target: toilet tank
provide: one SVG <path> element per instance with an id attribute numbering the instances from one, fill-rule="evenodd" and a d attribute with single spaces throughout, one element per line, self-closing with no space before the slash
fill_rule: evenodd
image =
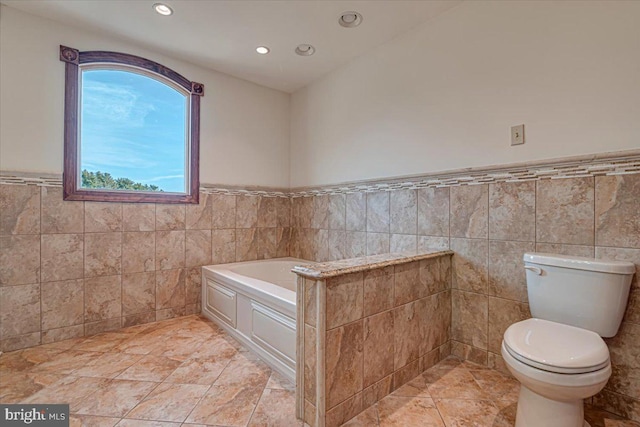
<path id="1" fill-rule="evenodd" d="M 532 316 L 538 318 L 574 326 L 593 331 L 604 337 L 612 337 L 617 333 L 625 311 L 631 282 L 635 269 L 634 263 L 540 253 L 527 253 L 523 256 L 525 265 L 528 296 Z"/>

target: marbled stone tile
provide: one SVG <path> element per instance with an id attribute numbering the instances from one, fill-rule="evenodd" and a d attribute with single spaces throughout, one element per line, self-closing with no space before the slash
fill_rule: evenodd
<path id="1" fill-rule="evenodd" d="M 343 425 L 345 427 L 365 427 L 378 426 L 378 411 L 377 407 L 370 407 L 359 414 Z M 364 402 L 364 397 L 363 399 L 363 407 L 368 407 Z"/>
<path id="2" fill-rule="evenodd" d="M 631 262 L 635 264 L 636 270 L 633 277 L 625 315 L 625 321 L 640 324 L 640 249 L 595 247 L 595 257 L 601 259 Z"/>
<path id="3" fill-rule="evenodd" d="M 364 316 L 368 316 L 374 314 L 390 309 L 394 307 L 394 282 L 395 278 L 393 265 L 388 267 L 371 270 L 364 272 Z"/>
<path id="4" fill-rule="evenodd" d="M 392 374 L 394 370 L 394 314 L 391 310 L 364 318 L 363 351 L 364 362 L 363 381 L 363 386 L 367 387 L 375 383 L 388 375 Z"/>
<path id="5" fill-rule="evenodd" d="M 185 269 L 173 269 L 175 270 L 156 271 L 156 310 L 185 306 L 185 283 L 186 273 Z"/>
<path id="6" fill-rule="evenodd" d="M 41 344 L 41 332 L 35 332 L 27 334 L 9 338 L 0 341 L 0 351 L 6 352 L 10 352 L 21 349 L 36 346 Z"/>
<path id="7" fill-rule="evenodd" d="M 606 339 L 610 354 L 612 365 L 612 375 L 605 389 L 625 395 L 637 400 L 640 400 L 640 371 L 640 350 L 636 344 L 640 338 L 640 325 L 633 324 L 628 322 L 623 322 L 616 336 L 612 338 Z"/>
<path id="8" fill-rule="evenodd" d="M 450 188 L 450 210 L 451 214 L 450 223 L 450 237 L 477 238 L 488 238 L 488 185 L 484 184 L 482 185 L 469 185 Z"/>
<path id="9" fill-rule="evenodd" d="M 530 252 L 534 252 L 536 245 L 532 242 L 515 242 L 489 241 L 489 295 L 524 302 L 528 302 L 527 288 L 523 257 L 524 253 Z"/>
<path id="10" fill-rule="evenodd" d="M 462 360 L 469 361 L 477 364 L 487 366 L 488 353 L 486 350 L 482 350 L 467 344 L 461 343 L 457 341 L 451 341 L 451 355 L 456 357 Z"/>
<path id="11" fill-rule="evenodd" d="M 186 305 L 181 307 L 172 307 L 172 308 L 156 310 L 155 315 L 156 313 L 156 321 L 160 321 L 177 318 L 177 317 L 181 317 L 186 315 Z"/>
<path id="12" fill-rule="evenodd" d="M 397 397 L 415 397 L 430 398 L 428 391 L 428 386 L 429 384 L 426 380 L 424 376 L 418 375 L 417 377 L 396 389 L 392 394 L 392 396 Z"/>
<path id="13" fill-rule="evenodd" d="M 514 183 L 503 182 L 489 185 L 489 238 L 497 240 L 530 241 L 535 241 L 535 219 L 536 209 L 535 202 L 536 194 L 534 181 Z"/>
<path id="14" fill-rule="evenodd" d="M 94 322 L 85 323 L 85 335 L 88 336 L 109 332 L 116 331 L 122 327 L 122 318 L 120 317 L 113 318 Z"/>
<path id="15" fill-rule="evenodd" d="M 589 257 L 592 258 L 595 256 L 595 250 L 594 246 L 574 245 L 559 244 L 541 243 L 536 243 L 536 252 L 548 253 L 575 256 Z"/>
<path id="16" fill-rule="evenodd" d="M 249 421 L 262 392 L 262 388 L 241 385 L 237 386 L 217 386 L 213 385 L 189 415 L 185 422 L 190 423 L 196 423 L 210 425 L 221 425 L 235 427 L 241 427 L 246 426 Z"/>
<path id="17" fill-rule="evenodd" d="M 476 382 L 485 393 L 493 400 L 498 400 L 505 402 L 517 403 L 519 396 L 520 384 L 516 379 L 509 375 L 505 375 L 497 371 L 490 369 L 481 369 L 477 370 L 469 368 L 469 371 L 473 376 Z"/>
<path id="18" fill-rule="evenodd" d="M 383 398 L 388 395 L 393 391 L 393 377 L 394 376 L 390 375 L 363 390 L 363 407 L 370 407 Z"/>
<path id="19" fill-rule="evenodd" d="M 122 238 L 122 273 L 132 273 L 150 271 L 155 271 L 155 253 L 156 247 L 155 232 L 124 232 Z"/>
<path id="20" fill-rule="evenodd" d="M 346 251 L 346 231 L 342 230 L 336 230 L 330 229 L 328 232 L 329 256 L 329 260 L 339 260 L 347 258 Z"/>
<path id="21" fill-rule="evenodd" d="M 165 383 L 196 384 L 204 385 L 208 386 L 212 385 L 222 372 L 236 353 L 236 350 L 232 348 L 227 348 L 214 355 L 206 357 L 191 357 L 183 362 L 174 372 L 165 379 Z"/>
<path id="22" fill-rule="evenodd" d="M 40 188 L 36 186 L 14 185 L 0 185 L 0 234 L 36 234 L 40 233 L 40 209 L 41 205 L 40 194 Z"/>
<path id="23" fill-rule="evenodd" d="M 507 376 L 512 376 L 508 369 L 501 355 L 496 353 L 488 352 L 488 365 L 487 363 L 488 368 L 495 370 Z"/>
<path id="24" fill-rule="evenodd" d="M 605 388 L 605 389 L 593 397 L 593 406 L 597 408 L 601 408 L 609 412 L 634 420 L 640 421 L 640 401 L 631 397 L 610 391 Z M 604 427 L 609 427 L 608 425 Z"/>
<path id="25" fill-rule="evenodd" d="M 122 239 L 122 233 L 117 232 L 115 233 L 88 233 L 85 235 L 84 248 L 84 273 L 85 277 L 103 276 L 121 274 Z"/>
<path id="26" fill-rule="evenodd" d="M 449 257 L 443 257 L 441 258 L 426 259 L 419 261 L 419 278 L 422 296 L 428 296 L 451 288 L 450 284 L 451 266 L 451 261 Z"/>
<path id="27" fill-rule="evenodd" d="M 594 245 L 594 178 L 590 177 L 576 178 L 537 181 L 536 200 L 536 241 L 546 243 L 558 243 L 584 245 Z"/>
<path id="28" fill-rule="evenodd" d="M 498 354 L 501 352 L 501 345 L 504 333 L 509 326 L 515 323 L 531 317 L 528 304 L 499 298 L 489 297 L 488 306 L 489 313 L 488 334 L 488 350 Z"/>
<path id="29" fill-rule="evenodd" d="M 155 229 L 164 231 L 171 230 L 184 230 L 186 222 L 186 205 L 160 204 L 156 204 L 156 220 Z"/>
<path id="30" fill-rule="evenodd" d="M 427 295 L 426 289 L 421 282 L 420 277 L 420 262 L 418 261 L 396 265 L 394 271 L 394 305 L 397 306 L 422 298 Z"/>
<path id="31" fill-rule="evenodd" d="M 315 327 L 317 318 L 317 286 L 327 286 L 321 281 L 319 285 L 316 281 L 300 277 L 298 277 L 298 280 L 302 280 L 304 283 L 303 287 L 304 291 L 304 302 L 305 306 L 304 315 L 304 321 L 305 323 Z"/>
<path id="32" fill-rule="evenodd" d="M 390 234 L 390 252 L 394 253 L 409 252 L 415 252 L 417 249 L 417 242 L 418 236 L 411 234 Z"/>
<path id="33" fill-rule="evenodd" d="M 120 427 L 133 427 L 135 424 L 128 423 L 132 420 L 121 420 L 120 418 L 116 417 L 93 416 L 87 415 L 71 414 L 69 418 L 70 424 L 71 427 L 113 427 L 120 422 Z M 165 426 L 168 427 L 178 427 L 176 426 Z M 141 427 L 149 427 L 147 426 L 138 426 Z"/>
<path id="34" fill-rule="evenodd" d="M 122 208 L 123 212 L 123 231 L 155 231 L 155 227 L 156 205 L 152 203 L 125 203 Z"/>
<path id="35" fill-rule="evenodd" d="M 41 231 L 43 234 L 52 233 L 80 233 L 84 232 L 84 202 L 70 201 L 63 201 L 63 195 L 62 188 L 52 187 L 41 187 Z"/>
<path id="36" fill-rule="evenodd" d="M 127 415 L 127 417 L 145 420 L 183 422 L 189 414 L 208 390 L 209 386 L 188 384 L 174 384 L 162 383 L 154 389 L 132 410 Z"/>
<path id="37" fill-rule="evenodd" d="M 196 304 L 201 302 L 201 283 L 202 285 L 201 268 L 199 267 L 195 267 L 187 269 L 185 283 L 186 304 Z"/>
<path id="38" fill-rule="evenodd" d="M 450 339 L 451 316 L 452 312 L 451 307 L 451 292 L 441 292 L 418 301 L 417 309 L 419 318 L 420 335 L 419 346 L 419 354 L 422 356 L 436 349 Z"/>
<path id="39" fill-rule="evenodd" d="M 378 407 L 380 427 L 426 426 L 441 427 L 445 426 L 432 399 L 428 398 L 408 397 L 398 397 L 390 396 L 378 402 Z"/>
<path id="40" fill-rule="evenodd" d="M 61 376 L 53 374 L 44 374 L 24 372 L 3 372 L 3 381 L 0 385 L 0 400 L 5 404 L 19 403 L 34 394 L 46 387 L 62 379 Z"/>
<path id="41" fill-rule="evenodd" d="M 326 407 L 330 409 L 363 389 L 363 321 L 358 321 L 327 332 L 326 341 L 326 374 L 325 381 Z"/>
<path id="42" fill-rule="evenodd" d="M 92 394 L 82 401 L 75 412 L 79 414 L 85 414 L 109 416 L 122 417 L 132 409 L 152 390 L 158 385 L 152 382 L 120 380 L 116 379 L 108 382 L 102 385 Z"/>
<path id="43" fill-rule="evenodd" d="M 234 357 L 214 384 L 214 386 L 244 386 L 264 388 L 267 383 L 271 373 L 270 368 L 256 356 L 249 352 L 239 352 Z"/>
<path id="44" fill-rule="evenodd" d="M 236 227 L 236 195 L 216 194 L 210 194 L 209 199 L 211 204 L 212 214 L 212 229 L 227 229 Z"/>
<path id="45" fill-rule="evenodd" d="M 346 231 L 366 231 L 367 213 L 366 193 L 363 193 L 358 193 L 346 194 Z"/>
<path id="46" fill-rule="evenodd" d="M 210 230 L 212 227 L 212 200 L 209 194 L 203 193 L 199 193 L 199 204 L 190 204 L 186 205 L 186 209 L 185 226 L 187 230 L 191 230 L 195 229 L 202 230 Z"/>
<path id="47" fill-rule="evenodd" d="M 363 272 L 356 273 L 338 276 L 329 279 L 326 284 L 326 329 L 332 329 L 363 317 Z"/>
<path id="48" fill-rule="evenodd" d="M 257 227 L 262 228 L 275 228 L 277 224 L 276 198 L 263 196 L 264 197 L 260 197 L 258 204 L 258 208 Z"/>
<path id="49" fill-rule="evenodd" d="M 276 230 L 276 257 L 286 257 L 290 256 L 291 232 L 291 228 L 284 228 L 278 227 Z"/>
<path id="50" fill-rule="evenodd" d="M 105 320 L 115 318 L 121 316 L 121 305 L 122 299 L 121 276 L 105 276 L 85 279 L 85 322 L 91 322 Z"/>
<path id="51" fill-rule="evenodd" d="M 446 425 L 458 426 L 471 425 L 495 425 L 494 421 L 498 415 L 499 410 L 490 400 L 468 400 L 446 399 L 436 399 L 435 403 Z"/>
<path id="52" fill-rule="evenodd" d="M 416 359 L 397 370 L 393 373 L 393 388 L 396 389 L 402 386 L 415 378 L 420 374 L 420 360 Z"/>
<path id="53" fill-rule="evenodd" d="M 418 215 L 417 222 L 417 231 L 419 235 L 438 236 L 449 236 L 450 204 L 450 188 L 423 188 L 417 190 Z"/>
<path id="54" fill-rule="evenodd" d="M 185 261 L 186 267 L 193 267 L 211 264 L 212 246 L 212 237 L 211 230 L 187 230 L 185 238 Z"/>
<path id="55" fill-rule="evenodd" d="M 276 257 L 277 253 L 277 228 L 257 228 L 257 238 L 256 247 L 257 259 L 270 259 Z"/>
<path id="56" fill-rule="evenodd" d="M 251 261 L 257 259 L 258 239 L 258 234 L 257 229 L 253 228 L 244 229 L 240 228 L 236 230 L 236 246 L 235 251 L 236 257 L 236 261 L 240 262 L 243 261 Z"/>
<path id="57" fill-rule="evenodd" d="M 366 212 L 367 216 L 366 229 L 367 232 L 382 233 L 390 233 L 390 199 L 389 192 L 366 193 Z"/>
<path id="58" fill-rule="evenodd" d="M 602 176 L 595 177 L 595 207 L 596 229 L 596 245 L 605 246 L 640 248 L 640 210 L 639 206 L 640 194 L 640 173 L 630 175 Z"/>
<path id="59" fill-rule="evenodd" d="M 156 293 L 156 272 L 141 272 L 143 273 L 122 274 L 122 316 L 130 316 L 134 314 L 149 312 L 155 309 Z"/>
<path id="60" fill-rule="evenodd" d="M 441 363 L 422 374 L 430 384 L 428 387 L 429 392 L 433 398 L 474 400 L 485 400 L 490 397 L 480 388 L 475 379 L 467 369 L 460 367 L 443 369 L 444 364 Z M 452 363 L 461 363 L 454 359 Z"/>
<path id="61" fill-rule="evenodd" d="M 367 234 L 366 232 L 350 231 L 346 231 L 345 258 L 352 258 L 361 257 L 366 255 Z"/>
<path id="62" fill-rule="evenodd" d="M 244 195 L 242 196 L 237 196 L 236 201 L 236 228 L 252 228 L 257 227 L 258 219 L 258 211 L 260 200 L 260 196 L 250 196 Z"/>
<path id="63" fill-rule="evenodd" d="M 376 233 L 366 232 L 366 249 L 367 247 L 366 256 L 388 253 L 390 249 L 390 235 L 387 233 Z"/>
<path id="64" fill-rule="evenodd" d="M 266 386 L 267 389 L 287 390 L 294 391 L 296 386 L 295 384 L 281 374 L 276 371 L 272 371 L 270 378 Z"/>
<path id="65" fill-rule="evenodd" d="M 297 197 L 292 199 L 292 226 L 299 228 L 310 228 L 313 214 L 313 197 Z"/>
<path id="66" fill-rule="evenodd" d="M 339 427 L 362 411 L 363 407 L 362 397 L 362 393 L 358 393 L 344 401 L 327 411 L 325 427 Z"/>
<path id="67" fill-rule="evenodd" d="M 127 316 L 122 317 L 122 327 L 124 328 L 147 324 L 156 321 L 156 315 L 155 310 L 144 313 L 138 313 L 133 315 Z"/>
<path id="68" fill-rule="evenodd" d="M 394 323 L 394 369 L 397 370 L 411 362 L 418 359 L 420 346 L 420 336 L 421 330 L 420 325 L 419 304 L 415 301 L 393 309 Z"/>
<path id="69" fill-rule="evenodd" d="M 123 215 L 123 208 L 121 203 L 89 202 L 85 202 L 84 230 L 86 233 L 101 232 L 113 232 L 122 231 Z"/>
<path id="70" fill-rule="evenodd" d="M 5 236 L 0 236 L 0 286 L 30 284 L 39 282 L 40 278 L 40 256 L 41 252 L 40 247 L 40 235 L 7 235 Z"/>
<path id="71" fill-rule="evenodd" d="M 180 268 L 184 267 L 185 263 L 185 241 L 186 237 L 184 229 L 181 231 L 156 231 L 156 251 L 155 256 L 156 266 L 156 270 L 166 270 Z"/>
<path id="72" fill-rule="evenodd" d="M 58 403 L 63 404 L 69 404 L 71 412 L 77 411 L 81 402 L 94 392 L 106 384 L 109 380 L 102 378 L 74 377 L 68 376 L 44 388 L 27 399 L 24 403 L 33 403 L 46 402 L 52 404 Z"/>
<path id="73" fill-rule="evenodd" d="M 390 219 L 390 232 L 398 234 L 417 234 L 417 190 L 397 190 L 389 193 Z"/>
<path id="74" fill-rule="evenodd" d="M 277 227 L 291 227 L 291 219 L 292 203 L 290 197 L 277 197 L 276 200 L 276 209 L 277 223 Z"/>
<path id="75" fill-rule="evenodd" d="M 84 246 L 84 235 L 80 234 L 45 234 L 41 236 L 41 281 L 46 282 L 82 278 L 84 274 L 83 262 Z"/>
<path id="76" fill-rule="evenodd" d="M 84 332 L 85 328 L 83 323 L 76 325 L 47 330 L 43 330 L 42 335 L 42 344 L 46 344 L 55 343 L 61 341 L 84 337 Z"/>
<path id="77" fill-rule="evenodd" d="M 425 236 L 418 236 L 417 249 L 420 253 L 421 252 L 432 250 L 448 250 L 450 247 L 449 237 Z"/>
<path id="78" fill-rule="evenodd" d="M 82 324 L 84 315 L 84 284 L 82 280 L 69 280 L 71 281 L 51 282 L 42 284 L 41 292 L 42 330 L 57 328 Z"/>
<path id="79" fill-rule="evenodd" d="M 114 378 L 120 374 L 143 357 L 142 355 L 135 355 L 123 353 L 105 353 L 96 359 L 90 361 L 85 365 L 73 372 L 74 376 L 102 378 Z"/>
<path id="80" fill-rule="evenodd" d="M 212 230 L 212 264 L 219 264 L 235 262 L 236 258 L 236 230 L 232 229 L 224 229 L 220 230 Z"/>
<path id="81" fill-rule="evenodd" d="M 335 194 L 329 196 L 328 217 L 328 223 L 329 229 L 334 230 L 346 230 L 346 195 L 342 194 Z"/>
<path id="82" fill-rule="evenodd" d="M 329 201 L 329 195 L 321 195 L 319 196 L 313 196 L 313 209 L 311 221 L 311 228 L 318 229 L 328 229 Z"/>
<path id="83" fill-rule="evenodd" d="M 295 408 L 295 393 L 287 390 L 281 390 L 265 389 L 252 416 L 248 426 L 261 426 L 302 427 L 302 421 L 296 419 Z"/>
<path id="84" fill-rule="evenodd" d="M 0 288 L 0 339 L 5 340 L 5 339 L 34 332 L 40 331 L 40 284 L 34 284 L 32 285 L 24 285 L 4 287 Z"/>
<path id="85" fill-rule="evenodd" d="M 452 293 L 452 339 L 471 345 L 480 349 L 487 350 L 488 307 L 488 297 L 476 293 L 454 290 Z"/>
<path id="86" fill-rule="evenodd" d="M 329 261 L 329 234 L 328 230 L 324 229 L 314 229 L 310 231 L 313 233 L 314 255 L 312 259 L 317 262 L 322 262 Z"/>
<path id="87" fill-rule="evenodd" d="M 488 287 L 488 241 L 476 239 L 465 239 L 451 238 L 451 248 L 455 253 L 452 259 L 452 285 L 454 289 L 477 292 L 486 294 Z"/>
<path id="88" fill-rule="evenodd" d="M 317 355 L 316 351 L 317 345 L 316 328 L 306 324 L 304 326 L 304 391 L 303 389 L 304 396 L 308 401 L 316 402 L 317 380 Z"/>
<path id="89" fill-rule="evenodd" d="M 181 365 L 182 361 L 176 358 L 154 355 L 146 355 L 128 368 L 117 377 L 118 380 L 149 381 L 158 382 L 163 381 Z"/>

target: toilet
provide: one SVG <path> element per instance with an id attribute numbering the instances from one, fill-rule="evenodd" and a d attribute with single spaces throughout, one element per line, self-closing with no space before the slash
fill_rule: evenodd
<path id="1" fill-rule="evenodd" d="M 508 369 L 521 384 L 516 417 L 516 427 L 585 427 L 590 425 L 584 420 L 583 400 L 596 394 L 605 386 L 611 374 L 611 366 L 608 348 L 602 337 L 612 337 L 617 333 L 625 311 L 631 282 L 636 267 L 631 263 L 540 253 L 526 253 L 524 257 L 528 295 L 532 318 L 511 325 L 504 333 L 501 352 Z"/>

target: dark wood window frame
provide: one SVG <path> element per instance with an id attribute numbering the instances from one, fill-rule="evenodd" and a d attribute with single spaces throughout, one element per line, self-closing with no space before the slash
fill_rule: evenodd
<path id="1" fill-rule="evenodd" d="M 117 52 L 99 51 L 83 51 L 60 45 L 60 60 L 65 62 L 65 96 L 63 196 L 64 200 L 97 201 L 128 202 L 187 203 L 197 204 L 199 200 L 199 145 L 200 99 L 204 94 L 204 88 L 202 84 L 190 81 L 178 73 L 156 62 L 136 56 Z M 79 78 L 80 66 L 86 64 L 113 64 L 140 69 L 170 80 L 190 93 L 190 114 L 188 174 L 188 191 L 184 193 L 145 192 L 141 191 L 88 189 L 79 187 L 79 160 L 78 156 L 79 128 Z"/>

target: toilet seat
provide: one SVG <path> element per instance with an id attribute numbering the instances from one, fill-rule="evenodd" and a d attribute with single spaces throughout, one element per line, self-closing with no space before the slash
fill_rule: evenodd
<path id="1" fill-rule="evenodd" d="M 578 374 L 596 371 L 605 368 L 609 363 L 609 352 L 605 343 L 599 335 L 591 331 L 541 319 L 532 318 L 511 325 L 504 334 L 505 350 L 516 359 L 525 364 L 546 371 L 564 374 Z"/>

